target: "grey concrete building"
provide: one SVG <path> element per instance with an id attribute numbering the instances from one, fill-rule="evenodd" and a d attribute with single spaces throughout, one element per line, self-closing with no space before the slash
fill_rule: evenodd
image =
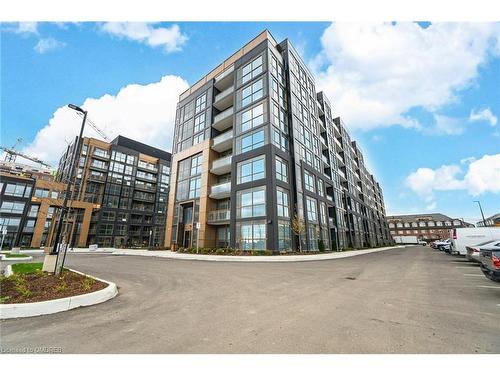
<path id="1" fill-rule="evenodd" d="M 324 94 L 316 92 L 314 78 L 288 40 L 278 43 L 266 29 L 181 95 L 178 103 L 174 136 L 169 203 L 165 245 L 173 247 L 231 247 L 246 250 L 290 251 L 299 249 L 313 251 L 352 247 L 365 247 L 389 244 L 391 239 L 385 217 L 384 201 L 380 186 L 364 165 L 362 153 Z"/>

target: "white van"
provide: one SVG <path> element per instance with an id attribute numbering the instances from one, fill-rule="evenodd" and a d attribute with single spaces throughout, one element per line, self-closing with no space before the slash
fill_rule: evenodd
<path id="1" fill-rule="evenodd" d="M 450 237 L 452 241 L 451 248 L 451 253 L 454 254 L 466 255 L 467 253 L 466 246 L 472 246 L 488 240 L 500 239 L 500 227 L 478 227 L 476 228 L 457 228 L 450 230 Z"/>

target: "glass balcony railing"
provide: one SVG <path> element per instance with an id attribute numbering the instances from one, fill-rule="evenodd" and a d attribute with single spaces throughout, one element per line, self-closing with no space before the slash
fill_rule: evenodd
<path id="1" fill-rule="evenodd" d="M 208 216 L 207 221 L 210 222 L 219 222 L 226 221 L 230 220 L 230 210 L 216 210 L 208 212 Z"/>
<path id="2" fill-rule="evenodd" d="M 230 156 L 227 156 L 214 160 L 212 164 L 212 170 L 215 170 L 224 169 L 231 166 L 232 156 L 233 155 L 228 155 Z"/>
<path id="3" fill-rule="evenodd" d="M 231 188 L 231 182 L 226 182 L 221 184 L 213 185 L 211 188 L 211 192 L 210 197 L 215 199 L 220 198 L 226 198 L 230 196 Z"/>

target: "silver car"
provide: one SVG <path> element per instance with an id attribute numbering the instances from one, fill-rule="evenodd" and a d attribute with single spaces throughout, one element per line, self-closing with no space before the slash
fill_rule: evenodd
<path id="1" fill-rule="evenodd" d="M 467 254 L 466 253 L 466 258 L 470 261 L 474 262 L 481 263 L 480 254 L 481 248 L 493 246 L 498 244 L 500 240 L 500 239 L 497 239 L 493 240 L 489 240 L 473 246 L 466 246 Z"/>

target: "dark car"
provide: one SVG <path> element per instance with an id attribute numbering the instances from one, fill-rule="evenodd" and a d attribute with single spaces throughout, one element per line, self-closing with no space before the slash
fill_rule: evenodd
<path id="1" fill-rule="evenodd" d="M 498 282 L 500 282 L 500 242 L 495 244 L 489 245 L 485 247 L 481 247 L 480 251 L 481 269 L 485 276 L 491 280 Z"/>

